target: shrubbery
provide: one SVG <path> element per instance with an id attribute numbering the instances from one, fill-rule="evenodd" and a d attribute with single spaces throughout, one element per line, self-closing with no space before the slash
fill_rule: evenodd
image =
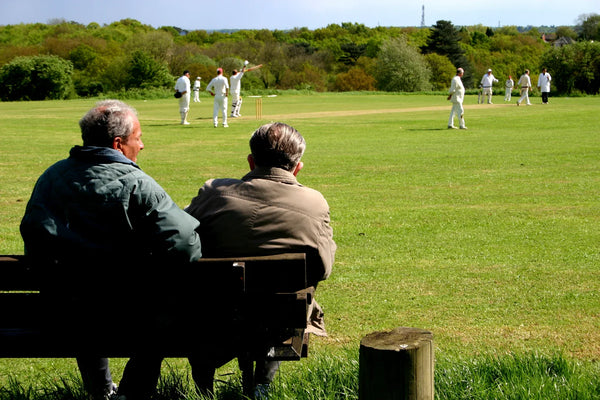
<path id="1" fill-rule="evenodd" d="M 0 59 L 2 86 L 0 96 L 1 100 L 64 98 L 75 94 L 82 97 L 101 96 L 109 92 L 132 89 L 171 88 L 184 69 L 188 69 L 193 77 L 200 76 L 204 87 L 216 74 L 216 67 L 222 67 L 227 77 L 233 69 L 240 69 L 247 58 L 252 65 L 263 64 L 263 68 L 246 74 L 243 86 L 244 91 L 294 90 L 329 91 L 403 91 L 446 90 L 457 66 L 465 69 L 463 80 L 467 89 L 476 87 L 487 69 L 491 67 L 501 83 L 511 74 L 515 80 L 528 68 L 534 78 L 543 66 L 548 68 L 554 79 L 552 90 L 558 94 L 588 93 L 595 94 L 600 91 L 600 65 L 596 43 L 600 16 L 592 14 L 583 16 L 578 27 L 557 27 L 554 34 L 583 41 L 557 49 L 543 40 L 540 28 L 465 26 L 457 28 L 449 21 L 438 21 L 431 27 L 381 27 L 371 28 L 355 23 L 332 24 L 318 29 L 296 28 L 288 31 L 248 30 L 207 32 L 202 30 L 186 31 L 176 27 L 153 28 L 130 18 L 102 26 L 94 23 L 85 26 L 74 22 L 56 21 L 50 24 L 27 24 L 0 26 Z"/>
<path id="2" fill-rule="evenodd" d="M 57 56 L 43 56 L 18 57 L 0 69 L 0 99 L 4 101 L 19 100 L 67 99 L 73 92 L 73 83 L 72 79 L 73 67 L 72 63 Z"/>

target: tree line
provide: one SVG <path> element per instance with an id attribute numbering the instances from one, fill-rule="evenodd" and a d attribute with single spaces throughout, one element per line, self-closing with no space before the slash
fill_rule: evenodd
<path id="1" fill-rule="evenodd" d="M 133 19 L 127 19 L 101 26 L 96 23 L 86 25 L 59 20 L 44 24 L 39 23 L 0 26 L 0 100 L 35 100 L 98 96 L 116 92 L 169 90 L 185 68 L 206 83 L 215 76 L 216 68 L 221 67 L 227 72 L 241 68 L 244 60 L 263 65 L 261 69 L 248 73 L 244 79 L 244 90 L 374 91 L 413 92 L 446 90 L 457 67 L 465 69 L 463 80 L 467 88 L 475 88 L 488 67 L 503 82 L 509 75 L 518 78 L 526 68 L 533 72 L 545 67 L 552 73 L 556 94 L 597 94 L 600 89 L 600 14 L 580 15 L 579 25 L 572 27 L 522 29 L 514 26 L 494 28 L 482 26 L 455 27 L 450 21 L 441 20 L 431 27 L 369 27 L 356 23 L 332 24 L 320 29 L 297 28 L 290 30 L 185 31 L 171 26 L 155 28 Z M 569 45 L 555 47 L 549 39 L 568 38 Z"/>

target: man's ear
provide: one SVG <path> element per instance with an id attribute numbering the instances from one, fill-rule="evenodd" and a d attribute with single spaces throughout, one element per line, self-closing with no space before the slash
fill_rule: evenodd
<path id="1" fill-rule="evenodd" d="M 254 158 L 253 158 L 252 154 L 249 154 L 247 158 L 248 163 L 251 171 L 255 169 L 256 165 L 255 164 Z"/>
<path id="2" fill-rule="evenodd" d="M 298 176 L 297 175 L 303 167 L 304 165 L 302 161 L 300 161 L 296 166 L 293 171 L 293 175 L 296 176 Z"/>
<path id="3" fill-rule="evenodd" d="M 112 144 L 112 148 L 122 153 L 122 138 L 120 137 L 115 137 L 113 140 Z"/>

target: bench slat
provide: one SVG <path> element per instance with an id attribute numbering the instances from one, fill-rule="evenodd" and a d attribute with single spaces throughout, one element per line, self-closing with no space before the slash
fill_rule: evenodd
<path id="1" fill-rule="evenodd" d="M 82 355 L 93 355 L 107 357 L 130 357 L 136 354 L 158 351 L 166 357 L 186 357 L 193 351 L 200 351 L 213 342 L 224 344 L 239 353 L 248 352 L 258 357 L 268 350 L 273 360 L 297 360 L 306 355 L 307 342 L 305 333 L 308 310 L 314 296 L 314 288 L 306 288 L 306 261 L 304 253 L 271 256 L 203 259 L 181 271 L 182 288 L 173 299 L 149 321 L 144 321 L 144 326 L 130 325 L 122 321 L 114 326 L 110 321 L 102 322 L 99 330 L 82 327 L 77 317 L 54 319 L 56 313 L 69 313 L 70 304 L 59 303 L 53 304 L 50 297 L 45 296 L 39 279 L 25 256 L 0 256 L 0 357 L 33 358 L 75 357 Z M 220 328 L 202 326 L 202 321 L 213 318 Z M 207 316 L 207 308 L 215 314 Z"/>

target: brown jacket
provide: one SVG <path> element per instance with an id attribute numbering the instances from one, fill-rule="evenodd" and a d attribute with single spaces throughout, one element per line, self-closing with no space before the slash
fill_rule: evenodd
<path id="1" fill-rule="evenodd" d="M 318 282 L 327 278 L 331 273 L 336 247 L 330 222 L 329 208 L 325 199 L 318 191 L 302 186 L 291 173 L 279 168 L 265 169 L 258 167 L 240 179 L 217 179 L 207 181 L 185 210 L 201 222 L 197 230 L 201 238 L 203 257 L 222 257 L 263 255 L 287 252 L 307 252 L 308 284 L 316 287 Z M 320 306 L 314 302 L 315 307 L 308 332 L 325 335 Z"/>

